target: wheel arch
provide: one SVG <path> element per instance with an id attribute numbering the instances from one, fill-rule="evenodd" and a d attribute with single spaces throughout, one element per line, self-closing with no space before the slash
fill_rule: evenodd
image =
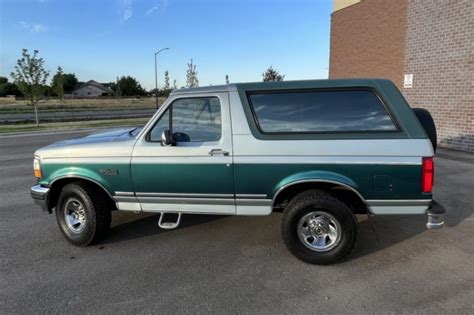
<path id="1" fill-rule="evenodd" d="M 55 207 L 57 203 L 60 194 L 63 187 L 71 183 L 80 182 L 85 183 L 90 186 L 94 187 L 103 194 L 107 201 L 107 205 L 113 210 L 118 209 L 117 204 L 114 199 L 111 193 L 106 189 L 104 185 L 97 181 L 88 177 L 79 175 L 66 175 L 55 178 L 49 184 L 50 192 L 48 198 L 48 208 L 51 209 Z"/>
<path id="2" fill-rule="evenodd" d="M 367 213 L 369 209 L 365 199 L 356 187 L 355 183 L 346 177 L 336 174 L 341 179 L 331 178 L 302 178 L 289 181 L 281 185 L 276 188 L 272 198 L 272 209 L 277 211 L 288 202 L 291 198 L 297 194 L 310 189 L 320 189 L 330 193 L 344 202 L 352 209 L 354 213 Z"/>

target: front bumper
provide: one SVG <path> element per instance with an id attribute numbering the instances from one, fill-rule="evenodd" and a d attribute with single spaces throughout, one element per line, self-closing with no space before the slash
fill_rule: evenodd
<path id="1" fill-rule="evenodd" d="M 426 211 L 427 217 L 428 215 L 428 220 L 426 224 L 427 229 L 439 229 L 443 227 L 444 225 L 444 218 L 445 208 L 437 202 L 434 199 L 431 203 L 430 208 Z"/>
<path id="2" fill-rule="evenodd" d="M 51 209 L 49 207 L 48 202 L 48 198 L 50 189 L 46 187 L 44 187 L 40 185 L 36 185 L 30 188 L 30 194 L 34 202 L 41 207 L 43 211 L 47 213 L 51 213 Z"/>

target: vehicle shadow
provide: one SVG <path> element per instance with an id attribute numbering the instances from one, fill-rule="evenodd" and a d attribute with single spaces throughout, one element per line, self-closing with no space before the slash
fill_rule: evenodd
<path id="1" fill-rule="evenodd" d="M 363 216 L 358 216 L 359 224 L 359 241 L 356 249 L 353 254 L 352 259 L 360 258 L 388 248 L 424 233 L 427 231 L 426 226 L 427 217 L 424 215 L 398 216 L 399 215 L 387 216 L 373 216 L 369 217 L 365 215 Z"/>
<path id="2" fill-rule="evenodd" d="M 228 216 L 218 215 L 203 215 L 197 214 L 187 215 L 183 215 L 180 226 L 174 230 L 169 230 L 163 229 L 158 226 L 158 221 L 160 217 L 160 214 L 137 214 L 126 212 L 114 212 L 113 215 L 112 227 L 106 240 L 100 243 L 102 245 L 137 239 L 169 232 L 207 223 L 225 218 Z"/>

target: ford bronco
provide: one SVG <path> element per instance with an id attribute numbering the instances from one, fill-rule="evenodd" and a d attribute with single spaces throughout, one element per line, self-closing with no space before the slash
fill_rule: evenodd
<path id="1" fill-rule="evenodd" d="M 34 173 L 39 182 L 31 189 L 31 198 L 48 213 L 54 212 L 61 232 L 71 243 L 82 246 L 97 243 L 105 237 L 110 227 L 112 210 L 161 213 L 158 224 L 161 228 L 176 228 L 180 223 L 182 214 L 244 215 L 253 216 L 282 212 L 281 229 L 282 238 L 290 252 L 304 261 L 316 264 L 331 264 L 346 258 L 355 247 L 358 236 L 357 214 L 382 215 L 405 215 L 428 214 L 427 228 L 434 229 L 442 227 L 444 209 L 432 200 L 436 130 L 428 111 L 411 109 L 392 81 L 377 79 L 351 79 L 347 80 L 322 80 L 235 84 L 175 90 L 143 128 L 117 130 L 96 134 L 73 140 L 62 141 L 37 150 L 34 157 Z"/>

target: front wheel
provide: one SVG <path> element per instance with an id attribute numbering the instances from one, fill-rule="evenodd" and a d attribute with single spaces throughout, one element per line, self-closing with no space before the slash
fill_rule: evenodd
<path id="1" fill-rule="evenodd" d="M 104 239 L 110 228 L 111 220 L 111 211 L 107 208 L 103 198 L 96 191 L 86 184 L 77 181 L 77 183 L 69 184 L 63 188 L 59 197 L 56 209 L 56 218 L 61 231 L 68 241 L 76 245 L 83 246 L 92 245 Z"/>
<path id="2" fill-rule="evenodd" d="M 324 265 L 335 263 L 342 260 L 348 256 L 355 247 L 358 235 L 358 226 L 357 221 L 353 213 L 347 205 L 330 194 L 320 190 L 310 190 L 299 194 L 292 199 L 287 206 L 284 212 L 281 227 L 282 237 L 287 247 L 292 254 L 298 258 L 308 263 Z"/>

